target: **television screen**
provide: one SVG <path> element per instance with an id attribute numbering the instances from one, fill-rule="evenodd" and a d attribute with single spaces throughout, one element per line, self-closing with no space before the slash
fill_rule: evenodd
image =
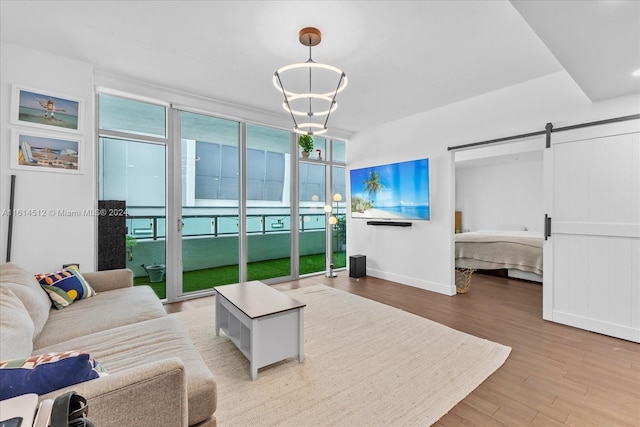
<path id="1" fill-rule="evenodd" d="M 416 160 L 350 170 L 351 198 L 351 218 L 358 218 L 392 220 L 430 220 L 429 164 L 428 158 Z"/>

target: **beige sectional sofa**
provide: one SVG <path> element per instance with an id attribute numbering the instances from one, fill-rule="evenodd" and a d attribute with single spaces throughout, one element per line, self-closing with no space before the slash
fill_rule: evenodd
<path id="1" fill-rule="evenodd" d="M 45 353 L 75 350 L 88 353 L 106 369 L 108 375 L 45 394 L 41 398 L 50 398 L 72 389 L 89 399 L 89 418 L 99 427 L 146 426 L 215 426 L 214 414 L 217 402 L 216 381 L 177 319 L 167 315 L 160 301 L 150 287 L 133 285 L 132 271 L 124 269 L 82 274 L 98 295 L 77 301 L 62 310 L 52 309 L 49 297 L 35 279 L 34 275 L 9 262 L 0 266 L 0 360 L 17 359 Z"/>

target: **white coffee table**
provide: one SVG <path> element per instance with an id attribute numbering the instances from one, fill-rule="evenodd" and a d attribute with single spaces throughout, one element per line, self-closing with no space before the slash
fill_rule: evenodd
<path id="1" fill-rule="evenodd" d="M 301 364 L 304 358 L 303 346 L 304 342 L 304 304 L 275 289 L 259 281 L 251 281 L 235 284 L 216 287 L 216 335 L 222 330 L 249 360 L 252 381 L 256 379 L 258 369 L 293 356 L 297 356 Z"/>

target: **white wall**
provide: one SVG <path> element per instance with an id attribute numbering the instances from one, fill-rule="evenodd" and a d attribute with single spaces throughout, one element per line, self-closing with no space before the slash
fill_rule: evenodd
<path id="1" fill-rule="evenodd" d="M 0 135 L 2 142 L 0 146 L 0 207 L 2 214 L 0 225 L 0 241 L 2 262 L 6 260 L 10 178 L 11 174 L 16 174 L 16 192 L 14 209 L 22 216 L 14 215 L 11 261 L 33 272 L 47 272 L 59 269 L 66 263 L 80 263 L 82 269 L 87 271 L 94 270 L 96 261 L 95 236 L 96 218 L 91 216 L 63 216 L 57 210 L 89 210 L 96 207 L 95 191 L 96 187 L 95 167 L 93 69 L 92 65 L 2 43 L 0 47 Z M 16 108 L 11 99 L 12 84 L 65 95 L 84 100 L 84 129 L 81 135 L 84 154 L 83 174 L 71 174 L 10 169 L 11 129 L 42 131 L 41 129 L 31 128 L 10 123 L 10 108 Z M 46 131 L 50 135 L 69 136 L 74 134 L 57 131 Z M 39 214 L 30 216 L 23 215 L 29 210 L 34 210 Z"/>
<path id="2" fill-rule="evenodd" d="M 373 128 L 355 135 L 349 140 L 347 156 L 350 168 L 357 168 L 424 157 L 430 157 L 432 194 L 430 222 L 415 222 L 409 228 L 368 226 L 364 220 L 348 219 L 348 253 L 367 255 L 367 274 L 450 295 L 456 294 L 453 279 L 453 231 L 455 170 L 451 153 L 447 147 L 507 136 L 543 130 L 546 123 L 551 122 L 557 127 L 638 113 L 640 109 L 640 97 L 632 96 L 595 104 L 591 103 L 566 72 L 559 72 L 541 78 Z"/>
<path id="3" fill-rule="evenodd" d="M 464 231 L 519 229 L 525 227 L 530 231 L 543 233 L 544 212 L 543 199 L 543 167 L 542 152 L 538 151 L 535 156 L 525 154 L 510 156 L 496 164 L 462 167 L 456 164 L 455 209 L 462 213 L 462 227 Z"/>

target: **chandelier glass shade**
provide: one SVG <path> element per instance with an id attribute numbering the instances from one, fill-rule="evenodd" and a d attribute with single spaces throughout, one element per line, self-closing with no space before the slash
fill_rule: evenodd
<path id="1" fill-rule="evenodd" d="M 294 131 L 300 134 L 319 135 L 327 132 L 327 124 L 331 113 L 337 109 L 336 95 L 346 88 L 348 81 L 346 74 L 338 68 L 330 65 L 314 62 L 311 57 L 311 47 L 319 44 L 321 40 L 321 34 L 319 30 L 311 27 L 300 29 L 299 38 L 301 44 L 309 47 L 309 58 L 306 62 L 287 65 L 277 70 L 273 76 L 273 85 L 283 96 L 283 107 L 292 117 L 294 124 Z"/>

